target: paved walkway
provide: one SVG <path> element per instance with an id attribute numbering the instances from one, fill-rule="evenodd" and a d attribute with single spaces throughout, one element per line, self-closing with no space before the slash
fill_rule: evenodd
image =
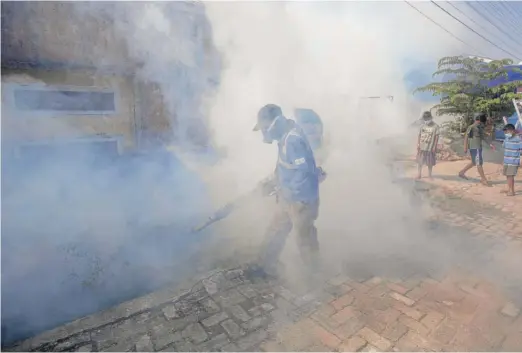
<path id="1" fill-rule="evenodd" d="M 446 233 L 458 238 L 472 266 L 454 267 L 440 271 L 426 271 L 414 268 L 393 279 L 377 273 L 364 277 L 354 276 L 348 271 L 327 280 L 314 291 L 306 293 L 294 293 L 282 283 L 249 276 L 242 268 L 218 271 L 180 287 L 163 290 L 68 324 L 15 345 L 7 350 L 73 351 L 377 351 L 522 351 L 522 278 L 519 274 L 522 256 L 522 225 L 515 211 L 521 196 L 509 199 L 497 192 L 498 200 L 492 201 L 484 195 L 496 188 L 464 187 L 460 181 L 449 180 L 457 163 L 443 167 L 440 163 L 435 180 L 417 183 L 415 193 L 438 210 L 432 220 L 432 227 L 444 227 Z M 491 272 L 473 271 L 473 264 L 486 263 Z"/>

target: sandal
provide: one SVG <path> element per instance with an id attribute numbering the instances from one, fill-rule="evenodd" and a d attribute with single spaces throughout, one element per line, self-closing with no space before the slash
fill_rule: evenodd
<path id="1" fill-rule="evenodd" d="M 459 177 L 465 180 L 469 180 L 470 179 L 463 174 L 459 173 L 458 176 Z"/>

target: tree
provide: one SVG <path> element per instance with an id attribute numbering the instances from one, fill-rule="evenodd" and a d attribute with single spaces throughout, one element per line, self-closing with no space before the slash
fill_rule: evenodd
<path id="1" fill-rule="evenodd" d="M 440 96 L 440 103 L 433 107 L 437 115 L 448 115 L 455 116 L 456 120 L 462 125 L 466 126 L 472 122 L 474 114 L 478 112 L 484 112 L 494 119 L 501 116 L 514 114 L 513 98 L 522 98 L 522 94 L 516 94 L 516 88 L 522 86 L 522 80 L 507 82 L 508 72 L 522 72 L 520 69 L 506 66 L 514 64 L 511 59 L 504 59 L 487 62 L 481 59 L 461 56 L 441 58 L 438 63 L 438 69 L 432 77 L 442 76 L 447 79 L 443 82 L 434 82 L 422 87 L 417 88 L 414 92 L 430 92 L 435 96 Z"/>

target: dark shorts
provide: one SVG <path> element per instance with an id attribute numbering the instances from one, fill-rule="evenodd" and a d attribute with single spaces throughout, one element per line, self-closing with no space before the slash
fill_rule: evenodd
<path id="1" fill-rule="evenodd" d="M 470 149 L 471 161 L 474 164 L 472 165 L 477 165 L 481 166 L 483 165 L 483 161 L 482 148 L 478 149 Z"/>
<path id="2" fill-rule="evenodd" d="M 417 160 L 418 164 L 423 165 L 431 166 L 435 166 L 436 162 L 436 156 L 435 152 L 427 151 L 419 151 L 417 156 Z"/>
<path id="3" fill-rule="evenodd" d="M 504 165 L 503 168 L 503 175 L 506 176 L 516 176 L 518 171 L 518 169 L 519 167 L 515 165 Z"/>

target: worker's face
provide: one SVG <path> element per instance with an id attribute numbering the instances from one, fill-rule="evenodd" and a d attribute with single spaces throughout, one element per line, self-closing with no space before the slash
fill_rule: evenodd
<path id="1" fill-rule="evenodd" d="M 433 123 L 433 119 L 430 117 L 426 118 L 424 118 L 424 123 L 427 125 L 431 125 Z"/>
<path id="2" fill-rule="evenodd" d="M 263 142 L 269 144 L 271 144 L 273 142 L 273 138 L 271 137 L 269 131 L 268 133 L 268 129 L 264 128 L 260 130 L 262 131 L 261 132 L 263 137 Z"/>
<path id="3" fill-rule="evenodd" d="M 274 120 L 267 126 L 262 126 L 261 130 L 263 137 L 263 142 L 269 144 L 270 144 L 275 140 L 277 139 L 276 132 L 277 125 L 281 117 L 279 116 Z"/>

